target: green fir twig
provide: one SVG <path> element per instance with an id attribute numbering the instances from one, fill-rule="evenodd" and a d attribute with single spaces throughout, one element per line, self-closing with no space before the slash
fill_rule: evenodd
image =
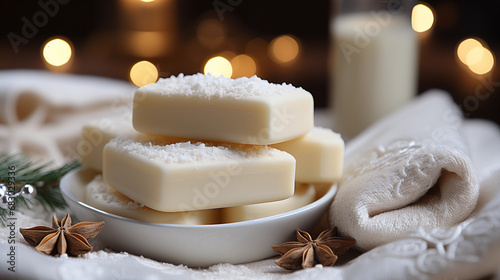
<path id="1" fill-rule="evenodd" d="M 71 162 L 59 168 L 53 169 L 49 168 L 49 164 L 41 164 L 29 160 L 23 155 L 8 155 L 0 152 L 0 182 L 8 186 L 8 182 L 15 178 L 15 194 L 19 191 L 24 184 L 31 184 L 36 188 L 37 192 L 35 198 L 46 211 L 53 211 L 56 209 L 64 208 L 66 205 L 59 188 L 59 181 L 66 173 L 80 166 L 78 161 Z M 0 209 L 0 219 L 4 225 L 8 215 L 12 215 L 11 210 L 15 211 L 21 207 L 30 208 L 32 203 L 28 202 L 23 196 L 17 196 L 13 202 L 14 209 Z"/>

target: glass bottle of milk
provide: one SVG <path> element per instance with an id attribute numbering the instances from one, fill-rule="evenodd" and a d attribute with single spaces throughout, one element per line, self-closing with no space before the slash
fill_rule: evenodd
<path id="1" fill-rule="evenodd" d="M 416 92 L 418 40 L 417 36 L 413 30 L 410 23 L 412 0 L 389 0 L 385 1 L 373 0 L 332 0 L 333 15 L 330 24 L 331 43 L 330 56 L 331 83 L 330 88 L 330 98 L 334 116 L 334 129 L 348 139 L 352 138 L 382 117 L 394 111 L 412 99 Z"/>

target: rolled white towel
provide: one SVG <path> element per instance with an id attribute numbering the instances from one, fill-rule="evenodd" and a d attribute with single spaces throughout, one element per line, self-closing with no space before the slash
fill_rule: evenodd
<path id="1" fill-rule="evenodd" d="M 409 105 L 374 125 L 347 144 L 345 158 L 345 172 L 337 194 L 329 212 L 329 222 L 331 227 L 336 226 L 340 233 L 356 239 L 358 247 L 365 250 L 405 237 L 406 231 L 421 227 L 429 229 L 439 227 L 448 227 L 464 221 L 474 209 L 479 195 L 478 179 L 469 155 L 466 142 L 459 132 L 462 125 L 462 118 L 458 108 L 447 94 L 440 91 L 434 90 L 423 94 Z"/>

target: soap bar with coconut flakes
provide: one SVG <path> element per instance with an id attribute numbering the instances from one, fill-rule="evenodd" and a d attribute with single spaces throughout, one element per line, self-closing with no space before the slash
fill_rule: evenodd
<path id="1" fill-rule="evenodd" d="M 294 210 L 309 204 L 315 200 L 316 192 L 315 187 L 310 184 L 297 184 L 294 195 L 290 198 L 279 201 L 272 202 L 231 207 L 222 209 L 222 221 L 226 223 L 239 222 L 262 218 L 283 213 Z"/>
<path id="2" fill-rule="evenodd" d="M 103 171 L 103 176 L 106 183 L 134 201 L 159 211 L 171 212 L 199 210 L 235 206 L 281 200 L 292 196 L 294 191 L 295 159 L 288 153 L 266 146 L 234 145 L 217 146 L 208 144 L 184 142 L 167 145 L 158 145 L 130 140 L 119 137 L 109 142 L 104 148 Z"/>
<path id="3" fill-rule="evenodd" d="M 104 146 L 111 140 L 116 137 L 121 136 L 127 139 L 158 142 L 169 144 L 188 140 L 174 137 L 158 136 L 142 133 L 135 130 L 132 125 L 132 120 L 131 116 L 118 116 L 120 117 L 105 118 L 97 120 L 93 120 L 84 125 L 82 129 L 81 138 L 78 151 L 80 158 L 83 167 L 91 168 L 98 171 L 102 171 L 103 151 Z"/>
<path id="4" fill-rule="evenodd" d="M 290 140 L 303 135 L 310 131 L 313 126 L 313 98 L 311 94 L 303 89 L 287 84 L 272 84 L 255 76 L 250 78 L 243 77 L 235 79 L 199 74 L 188 76 L 179 74 L 142 87 L 137 90 L 134 97 L 133 120 L 134 128 L 142 132 L 154 134 L 206 140 L 237 143 L 266 145 Z"/>
<path id="5" fill-rule="evenodd" d="M 296 182 L 319 183 L 324 183 L 335 182 L 341 178 L 343 170 L 344 142 L 340 135 L 329 129 L 316 127 L 313 130 L 304 136 L 285 142 L 276 144 L 271 146 L 280 150 L 286 151 L 296 158 Z"/>
<path id="6" fill-rule="evenodd" d="M 139 204 L 110 187 L 105 184 L 101 175 L 97 175 L 86 187 L 86 197 L 85 202 L 92 207 L 120 216 L 147 222 L 173 224 L 199 225 L 208 224 L 214 224 L 220 222 L 220 214 L 218 209 L 210 210 L 191 211 L 179 212 L 162 212 L 154 210 Z"/>

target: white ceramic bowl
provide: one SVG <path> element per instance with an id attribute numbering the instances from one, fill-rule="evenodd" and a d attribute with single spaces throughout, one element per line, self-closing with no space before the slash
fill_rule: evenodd
<path id="1" fill-rule="evenodd" d="M 204 267 L 219 263 L 230 263 L 235 264 L 255 261 L 267 258 L 276 254 L 271 250 L 271 245 L 278 245 L 284 242 L 294 240 L 296 227 L 309 231 L 320 219 L 332 201 L 337 190 L 336 185 L 329 187 L 324 195 L 314 202 L 298 209 L 281 214 L 254 220 L 234 223 L 209 225 L 183 225 L 150 223 L 117 216 L 95 208 L 82 202 L 85 195 L 85 187 L 94 177 L 97 173 L 87 169 L 76 169 L 65 175 L 61 180 L 60 187 L 63 196 L 76 219 L 83 221 L 105 221 L 105 226 L 97 237 L 107 246 L 117 251 L 123 251 L 157 260 L 194 267 Z"/>

